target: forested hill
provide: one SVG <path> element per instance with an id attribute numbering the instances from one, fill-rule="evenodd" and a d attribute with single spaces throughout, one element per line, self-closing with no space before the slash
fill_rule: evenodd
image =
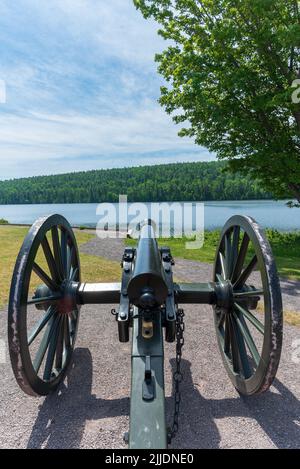
<path id="1" fill-rule="evenodd" d="M 128 194 L 128 201 L 198 201 L 221 200 L 238 200 L 272 198 L 273 197 L 262 190 L 257 182 L 239 175 L 224 172 L 224 162 L 198 162 L 196 163 L 180 163 L 163 165 L 91 171 L 49 176 L 44 176 L 4 181 L 0 182 L 0 204 L 60 203 L 117 202 L 120 194 Z"/>

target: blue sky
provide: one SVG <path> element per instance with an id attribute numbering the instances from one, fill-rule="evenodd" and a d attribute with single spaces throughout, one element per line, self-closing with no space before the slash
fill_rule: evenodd
<path id="1" fill-rule="evenodd" d="M 212 159 L 207 150 L 196 146 L 191 140 L 179 138 L 176 134 L 179 130 L 157 102 L 159 97 L 162 80 L 157 73 L 154 55 L 165 47 L 165 43 L 157 34 L 157 25 L 153 22 L 144 20 L 130 0 L 0 0 L 0 79 L 6 83 L 6 103 L 0 103 L 0 179 L 103 168 L 162 163 L 174 161 L 195 161 Z"/>

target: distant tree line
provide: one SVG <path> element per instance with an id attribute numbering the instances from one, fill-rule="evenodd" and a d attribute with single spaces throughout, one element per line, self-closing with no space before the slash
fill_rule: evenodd
<path id="1" fill-rule="evenodd" d="M 34 177 L 4 181 L 0 182 L 0 204 L 31 204 L 54 203 L 84 203 L 117 202 L 120 194 L 127 194 L 129 201 L 143 202 L 174 201 L 202 201 L 263 199 L 272 198 L 272 194 L 265 192 L 260 186 L 258 182 L 249 176 L 243 176 L 226 171 L 226 164 L 222 162 L 203 162 L 199 163 L 179 163 L 162 165 L 80 172 L 59 175 Z"/>

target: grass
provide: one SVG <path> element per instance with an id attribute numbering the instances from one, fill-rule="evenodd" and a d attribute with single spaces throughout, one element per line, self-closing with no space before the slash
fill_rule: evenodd
<path id="1" fill-rule="evenodd" d="M 276 230 L 267 230 L 267 235 L 272 247 L 277 264 L 278 270 L 280 275 L 291 279 L 300 280 L 300 231 L 287 233 L 283 233 Z"/>
<path id="2" fill-rule="evenodd" d="M 300 280 L 300 231 L 296 232 L 286 233 L 268 229 L 266 233 L 271 244 L 276 261 L 279 275 L 291 279 Z M 205 232 L 204 246 L 200 249 L 186 249 L 186 242 L 191 240 L 187 238 L 174 239 L 176 238 L 165 239 L 161 238 L 158 241 L 160 246 L 165 245 L 170 247 L 174 257 L 200 261 L 201 262 L 214 263 L 216 249 L 220 236 L 220 231 L 215 231 L 209 231 Z M 127 239 L 125 244 L 132 246 L 136 244 L 136 240 Z"/>
<path id="3" fill-rule="evenodd" d="M 300 327 L 300 314 L 294 311 L 286 310 L 283 309 L 283 317 L 284 323 L 288 324 L 293 326 Z M 261 314 L 264 314 L 264 306 L 260 303 L 259 303 L 256 310 L 258 312 Z"/>
<path id="4" fill-rule="evenodd" d="M 299 313 L 291 311 L 283 311 L 284 322 L 290 325 L 300 327 L 300 317 Z"/>
<path id="5" fill-rule="evenodd" d="M 16 259 L 24 238 L 27 234 L 28 228 L 15 226 L 0 226 L 0 233 L 0 306 L 7 304 L 9 295 L 10 283 Z M 82 274 L 82 280 L 89 282 L 106 282 L 119 281 L 121 271 L 119 263 L 91 255 L 82 254 L 80 255 Z M 79 246 L 89 241 L 94 235 L 79 230 L 75 230 L 76 237 Z M 39 281 L 36 278 L 36 283 Z"/>

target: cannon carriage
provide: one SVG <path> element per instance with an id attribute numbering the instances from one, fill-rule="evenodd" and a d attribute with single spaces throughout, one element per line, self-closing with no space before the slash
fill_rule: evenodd
<path id="1" fill-rule="evenodd" d="M 169 247 L 159 247 L 155 235 L 155 225 L 148 219 L 141 227 L 137 248 L 125 248 L 122 260 L 121 283 L 86 283 L 82 281 L 78 249 L 73 230 L 65 218 L 59 215 L 53 215 L 39 220 L 31 227 L 18 256 L 12 279 L 8 316 L 8 340 L 12 366 L 17 382 L 23 391 L 32 396 L 46 395 L 55 390 L 63 380 L 71 362 L 76 339 L 81 307 L 86 304 L 118 304 L 115 313 L 119 342 L 132 342 L 130 420 L 128 438 L 129 448 L 166 448 L 178 430 L 178 416 L 180 404 L 180 383 L 183 377 L 180 366 L 185 331 L 183 304 L 207 304 L 212 306 L 218 346 L 229 378 L 240 394 L 253 395 L 266 391 L 272 383 L 279 364 L 282 341 L 282 304 L 279 280 L 271 249 L 264 233 L 255 221 L 248 217 L 234 216 L 224 226 L 216 252 L 213 276 L 207 283 L 176 283 L 173 279 L 174 260 Z M 176 343 L 176 369 L 174 375 L 175 390 L 174 403 L 175 408 L 173 425 L 167 429 L 165 413 L 164 370 L 164 340 Z M 194 314 L 202 314 L 196 308 Z"/>

